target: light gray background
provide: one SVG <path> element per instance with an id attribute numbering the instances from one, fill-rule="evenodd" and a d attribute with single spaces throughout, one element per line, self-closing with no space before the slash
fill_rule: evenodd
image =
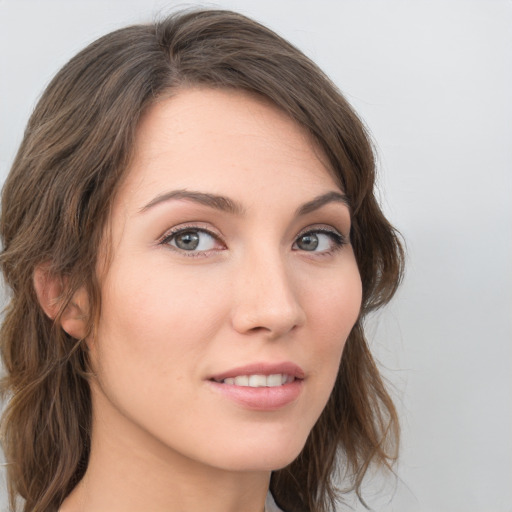
<path id="1" fill-rule="evenodd" d="M 419 512 L 512 512 L 512 37 L 512 2 L 503 0 L 372 0 L 225 0 L 204 5 L 234 8 L 267 24 L 301 48 L 327 71 L 366 121 L 377 142 L 380 156 L 380 186 L 383 208 L 407 240 L 408 264 L 407 278 L 393 305 L 375 317 L 369 325 L 373 348 L 394 388 L 403 426 L 403 450 L 396 483 L 375 478 L 369 482 L 370 502 L 378 511 Z M 0 175 L 5 178 L 29 114 L 45 84 L 62 65 L 82 47 L 104 33 L 129 23 L 148 20 L 184 3 L 142 0 L 104 1 L 0 0 Z M 5 496 L 0 498 L 0 509 L 5 506 Z"/>

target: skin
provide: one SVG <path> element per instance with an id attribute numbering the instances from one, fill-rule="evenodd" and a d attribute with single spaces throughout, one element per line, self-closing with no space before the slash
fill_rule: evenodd
<path id="1" fill-rule="evenodd" d="M 350 215 L 348 206 L 336 198 L 305 214 L 296 213 L 303 205 L 329 193 L 342 193 L 318 150 L 304 130 L 272 105 L 245 93 L 191 88 L 159 102 L 148 111 L 138 129 L 134 159 L 115 199 L 111 221 L 112 260 L 108 268 L 98 268 L 102 286 L 102 314 L 93 338 L 87 339 L 94 375 L 90 382 L 93 402 L 93 429 L 90 462 L 85 477 L 62 505 L 62 512 L 117 511 L 262 512 L 271 471 L 287 465 L 299 454 L 333 387 L 345 341 L 358 316 L 361 302 L 361 281 L 349 239 Z M 239 366 L 257 362 L 281 363 L 287 361 L 297 364 L 305 371 L 298 398 L 275 410 L 252 410 L 213 390 L 208 377 Z M 236 203 L 239 211 L 227 211 L 184 197 L 161 197 L 175 190 L 221 195 Z M 63 328 L 79 337 L 83 315 L 87 313 L 87 298 L 81 290 L 72 302 L 75 310 L 64 316 Z M 181 250 L 169 231 L 185 227 L 196 230 L 201 250 Z M 319 246 L 311 251 L 302 235 L 313 230 Z M 317 230 L 341 233 L 346 243 L 338 247 L 333 236 Z"/>

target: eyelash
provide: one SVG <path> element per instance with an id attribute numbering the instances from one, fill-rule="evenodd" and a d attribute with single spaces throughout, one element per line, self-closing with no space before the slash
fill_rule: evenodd
<path id="1" fill-rule="evenodd" d="M 187 257 L 207 257 L 210 250 L 202 251 L 197 251 L 193 250 L 189 251 L 170 245 L 171 241 L 180 234 L 188 232 L 198 232 L 205 233 L 216 241 L 225 245 L 221 237 L 217 234 L 203 227 L 195 225 L 176 227 L 165 234 L 158 242 L 159 245 L 166 246 L 179 253 Z M 305 253 L 311 252 L 316 257 L 328 256 L 340 250 L 343 246 L 347 245 L 348 241 L 344 235 L 333 229 L 321 228 L 309 228 L 304 231 L 300 232 L 295 239 L 292 248 L 297 244 L 298 240 L 308 235 L 313 235 L 323 234 L 329 237 L 333 245 L 331 249 L 319 252 L 313 251 L 302 251 Z M 218 252 L 224 249 L 213 249 L 214 252 Z M 302 249 L 292 249 L 299 252 Z"/>
<path id="2" fill-rule="evenodd" d="M 335 229 L 322 228 L 308 228 L 304 231 L 300 233 L 296 238 L 293 245 L 295 246 L 300 238 L 313 234 L 323 234 L 328 236 L 333 245 L 332 248 L 326 251 L 317 252 L 313 251 L 303 251 L 306 252 L 312 252 L 316 257 L 329 256 L 343 248 L 343 246 L 347 245 L 348 241 L 346 237 Z"/>
<path id="3" fill-rule="evenodd" d="M 217 234 L 203 227 L 195 225 L 187 225 L 174 228 L 163 236 L 159 241 L 159 245 L 167 246 L 172 250 L 187 257 L 207 257 L 210 251 L 187 251 L 171 245 L 170 242 L 180 234 L 188 232 L 196 232 L 205 233 L 217 242 L 223 243 L 222 238 Z M 223 249 L 214 249 L 213 252 L 218 252 Z"/>

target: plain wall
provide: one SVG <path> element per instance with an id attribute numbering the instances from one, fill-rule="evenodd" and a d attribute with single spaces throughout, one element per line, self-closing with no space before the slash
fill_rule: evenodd
<path id="1" fill-rule="evenodd" d="M 377 477 L 369 483 L 369 502 L 378 511 L 415 512 L 512 512 L 512 69 L 512 2 L 503 0 L 458 1 L 452 0 L 257 0 L 226 0 L 202 5 L 233 8 L 251 16 L 281 33 L 308 54 L 330 75 L 364 119 L 376 141 L 380 158 L 380 186 L 383 208 L 407 241 L 408 264 L 405 282 L 392 305 L 377 315 L 369 324 L 372 346 L 394 391 L 403 425 L 402 457 L 397 467 L 398 481 L 383 482 Z M 47 82 L 67 60 L 88 43 L 107 32 L 132 22 L 147 21 L 177 5 L 188 7 L 196 4 L 167 1 L 0 0 L 0 177 L 5 178 L 32 108 Z M 0 510 L 6 509 L 5 493 L 0 499 Z"/>

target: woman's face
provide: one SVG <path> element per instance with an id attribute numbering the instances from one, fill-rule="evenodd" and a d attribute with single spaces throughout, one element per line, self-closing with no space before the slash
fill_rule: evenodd
<path id="1" fill-rule="evenodd" d="M 112 443 L 126 443 L 131 449 L 154 454 L 160 459 L 175 460 L 230 470 L 272 470 L 290 463 L 299 453 L 327 401 L 335 381 L 344 344 L 358 316 L 361 300 L 361 281 L 349 238 L 350 216 L 344 196 L 306 132 L 276 108 L 255 97 L 237 92 L 192 88 L 156 104 L 143 118 L 137 136 L 135 157 L 115 200 L 111 222 L 112 262 L 106 269 L 99 269 L 102 282 L 102 311 L 95 337 L 88 340 L 95 377 L 91 381 L 95 429 L 110 432 Z"/>

